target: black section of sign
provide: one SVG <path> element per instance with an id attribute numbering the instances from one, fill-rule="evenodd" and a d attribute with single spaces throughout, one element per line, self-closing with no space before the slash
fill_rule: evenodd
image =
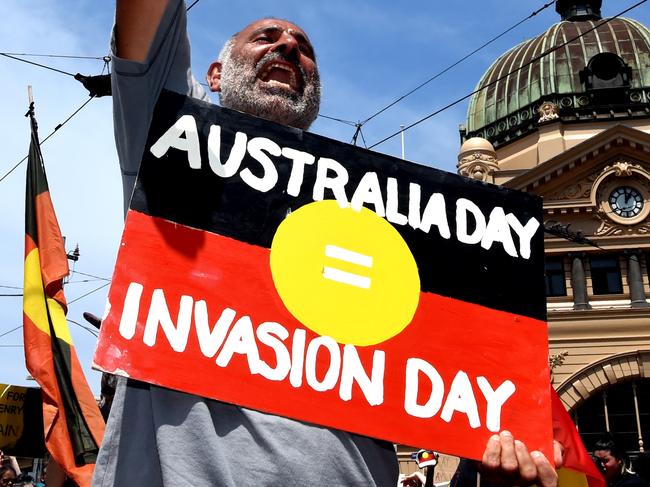
<path id="1" fill-rule="evenodd" d="M 6 446 L 3 450 L 4 454 L 21 457 L 43 458 L 46 452 L 43 421 L 43 408 L 41 388 L 27 388 L 25 394 L 25 398 L 22 411 L 23 425 L 22 434 L 13 447 Z"/>
<path id="2" fill-rule="evenodd" d="M 488 251 L 477 244 L 462 244 L 456 237 L 456 201 L 463 197 L 476 204 L 487 219 L 494 207 L 502 207 L 506 214 L 513 213 L 524 226 L 533 217 L 542 223 L 542 200 L 535 196 L 480 182 L 343 143 L 202 102 L 170 92 L 163 92 L 157 105 L 131 205 L 132 209 L 154 216 L 269 248 L 276 229 L 289 212 L 313 201 L 312 193 L 319 158 L 332 158 L 346 168 L 349 176 L 345 189 L 349 201 L 364 173 L 376 171 L 385 203 L 387 178 L 396 178 L 399 190 L 399 213 L 409 214 L 409 183 L 417 183 L 422 187 L 421 212 L 433 193 L 444 194 L 451 238 L 442 238 L 434 225 L 428 233 L 405 225 L 394 225 L 409 246 L 418 264 L 422 290 L 542 320 L 546 319 L 543 273 L 543 233 L 540 225 L 532 239 L 530 259 L 509 256 L 501 243 L 495 242 Z M 284 156 L 269 156 L 278 170 L 278 182 L 266 193 L 250 188 L 239 174 L 245 167 L 258 177 L 265 175 L 261 164 L 247 153 L 238 172 L 234 176 L 223 178 L 215 174 L 208 163 L 207 138 L 212 124 L 221 125 L 221 157 L 226 162 L 237 131 L 245 133 L 249 141 L 255 137 L 266 137 L 278 145 L 309 153 L 316 158 L 316 163 L 306 166 L 300 192 L 297 198 L 286 193 L 293 162 Z M 154 157 L 148 149 L 184 114 L 192 115 L 196 121 L 200 137 L 201 169 L 190 168 L 186 151 L 172 148 L 161 158 Z M 174 249 L 191 256 L 193 248 Z M 515 246 L 519 251 L 519 239 L 512 231 Z M 326 189 L 325 199 L 334 199 L 332 192 Z"/>

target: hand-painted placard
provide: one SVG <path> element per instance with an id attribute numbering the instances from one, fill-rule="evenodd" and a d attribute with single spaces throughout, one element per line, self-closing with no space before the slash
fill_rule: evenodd
<path id="1" fill-rule="evenodd" d="M 101 370 L 200 395 L 335 428 L 471 458 L 479 458 L 491 433 L 507 428 L 530 447 L 552 453 L 543 272 L 542 212 L 539 198 L 407 162 L 166 92 L 158 102 L 127 219 L 95 360 Z"/>
<path id="2" fill-rule="evenodd" d="M 39 458 L 45 455 L 45 446 L 43 422 L 43 406 L 40 388 L 31 388 L 4 384 L 0 384 L 0 449 L 4 454 L 18 456 Z"/>

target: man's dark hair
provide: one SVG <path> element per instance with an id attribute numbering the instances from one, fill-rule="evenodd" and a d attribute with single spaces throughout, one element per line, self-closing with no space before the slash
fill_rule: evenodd
<path id="1" fill-rule="evenodd" d="M 594 450 L 604 450 L 609 451 L 612 456 L 620 460 L 627 461 L 627 456 L 624 449 L 621 448 L 616 442 L 614 437 L 611 433 L 607 433 L 600 438 L 594 445 Z"/>

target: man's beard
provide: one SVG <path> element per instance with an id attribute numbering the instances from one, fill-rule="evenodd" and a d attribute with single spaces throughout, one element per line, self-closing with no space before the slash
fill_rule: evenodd
<path id="1" fill-rule="evenodd" d="M 320 101 L 320 81 L 318 72 L 315 68 L 313 76 L 307 76 L 304 70 L 298 63 L 290 61 L 278 52 L 267 53 L 255 66 L 248 65 L 230 55 L 226 56 L 222 61 L 220 101 L 222 106 L 234 109 L 276 122 L 306 130 L 316 118 L 318 114 Z M 276 59 L 291 63 L 300 70 L 303 80 L 303 92 L 298 92 L 279 86 L 261 86 L 257 74 L 262 67 L 268 62 Z"/>

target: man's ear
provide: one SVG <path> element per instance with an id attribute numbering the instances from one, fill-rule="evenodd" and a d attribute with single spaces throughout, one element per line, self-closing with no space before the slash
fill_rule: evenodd
<path id="1" fill-rule="evenodd" d="M 214 61 L 210 66 L 206 75 L 206 80 L 210 91 L 215 92 L 221 92 L 221 77 L 222 63 L 219 61 Z"/>

